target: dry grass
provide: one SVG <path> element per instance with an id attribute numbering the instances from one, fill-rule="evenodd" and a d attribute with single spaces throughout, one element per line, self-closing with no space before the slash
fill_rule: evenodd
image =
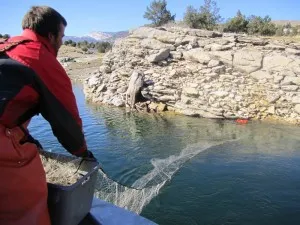
<path id="1" fill-rule="evenodd" d="M 99 52 L 91 53 L 86 53 L 79 48 L 70 46 L 62 45 L 60 49 L 59 50 L 58 54 L 58 58 L 64 57 L 81 58 L 87 58 L 91 56 L 96 56 L 100 57 L 104 54 L 102 53 L 97 53 Z"/>
<path id="2" fill-rule="evenodd" d="M 82 81 L 88 77 L 91 76 L 92 73 L 98 70 L 99 70 L 100 64 L 101 66 L 102 59 L 101 57 L 97 58 L 92 58 L 92 57 L 86 61 L 85 62 L 83 58 L 82 61 L 70 62 L 66 67 L 65 65 L 65 69 L 70 78 L 74 81 Z"/>
<path id="3" fill-rule="evenodd" d="M 77 57 L 81 57 L 85 56 L 85 53 L 79 48 L 74 47 L 70 46 L 62 45 L 58 53 L 58 57 L 71 57 L 75 58 Z"/>
<path id="4" fill-rule="evenodd" d="M 100 66 L 102 61 L 103 53 L 96 53 L 88 54 L 84 53 L 81 49 L 75 47 L 67 46 L 63 45 L 60 49 L 58 56 L 58 59 L 66 57 L 70 57 L 74 59 L 75 61 L 73 62 L 63 63 L 63 65 L 66 71 L 70 78 L 74 81 L 81 81 L 85 79 L 90 76 L 90 74 L 99 69 Z"/>
<path id="5" fill-rule="evenodd" d="M 283 42 L 289 43 L 291 42 L 300 43 L 300 35 L 296 36 L 276 36 L 268 37 L 267 39 L 280 41 Z"/>

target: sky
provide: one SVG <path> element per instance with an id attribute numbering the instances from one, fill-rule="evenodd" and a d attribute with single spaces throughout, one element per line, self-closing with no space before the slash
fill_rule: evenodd
<path id="1" fill-rule="evenodd" d="M 17 35 L 22 32 L 21 25 L 22 18 L 32 5 L 47 5 L 59 11 L 66 19 L 68 23 L 65 34 L 69 36 L 82 36 L 94 31 L 114 32 L 133 29 L 150 22 L 143 18 L 143 14 L 152 1 L 152 0 L 70 0 L 0 0 L 1 17 L 0 24 L 0 33 L 4 34 Z M 300 0 L 216 0 L 217 4 L 220 9 L 220 14 L 224 20 L 234 16 L 238 9 L 247 16 L 253 15 L 262 16 L 269 15 L 274 20 L 300 20 Z M 191 5 L 198 9 L 203 4 L 204 0 L 167 0 L 167 8 L 172 14 L 176 14 L 176 20 L 182 20 L 187 6 Z"/>

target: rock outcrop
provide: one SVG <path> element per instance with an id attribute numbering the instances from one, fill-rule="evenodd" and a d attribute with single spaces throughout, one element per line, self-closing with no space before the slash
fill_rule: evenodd
<path id="1" fill-rule="evenodd" d="M 128 37 L 117 41 L 110 52 L 104 56 L 103 65 L 89 78 L 85 81 L 84 88 L 86 97 L 93 102 L 112 104 L 118 106 L 125 106 L 126 96 L 130 78 L 134 71 L 143 75 L 147 87 L 141 87 L 142 94 L 148 101 L 148 106 L 156 104 L 156 109 L 170 110 L 188 115 L 212 118 L 254 118 L 263 119 L 268 117 L 298 123 L 300 119 L 300 44 L 292 43 L 282 43 L 261 38 L 232 34 L 222 34 L 217 32 L 175 27 L 167 28 L 156 28 L 142 27 L 132 31 Z"/>

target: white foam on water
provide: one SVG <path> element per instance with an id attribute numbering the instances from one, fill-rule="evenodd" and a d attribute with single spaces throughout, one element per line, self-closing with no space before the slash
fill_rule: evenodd
<path id="1" fill-rule="evenodd" d="M 200 153 L 212 147 L 224 144 L 234 140 L 224 141 L 204 140 L 196 144 L 191 145 L 182 150 L 179 155 L 172 155 L 164 159 L 152 159 L 151 162 L 153 166 L 153 169 L 142 177 L 135 181 L 132 186 L 133 188 L 126 187 L 110 179 L 103 173 L 99 172 L 98 184 L 97 186 L 98 190 L 95 192 L 95 196 L 101 199 L 112 203 L 120 207 L 122 207 L 139 214 L 146 205 L 156 196 L 157 196 L 160 190 L 167 182 L 171 180 L 174 175 L 186 162 Z"/>

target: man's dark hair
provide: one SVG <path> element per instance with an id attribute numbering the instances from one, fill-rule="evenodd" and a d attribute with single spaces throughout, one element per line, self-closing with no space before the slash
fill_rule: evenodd
<path id="1" fill-rule="evenodd" d="M 25 15 L 22 22 L 22 28 L 25 29 L 30 29 L 41 36 L 44 37 L 48 38 L 48 34 L 51 33 L 55 36 L 57 37 L 58 33 L 60 29 L 60 23 L 67 27 L 67 23 L 65 19 L 62 15 L 52 8 L 47 6 L 33 6 Z"/>

